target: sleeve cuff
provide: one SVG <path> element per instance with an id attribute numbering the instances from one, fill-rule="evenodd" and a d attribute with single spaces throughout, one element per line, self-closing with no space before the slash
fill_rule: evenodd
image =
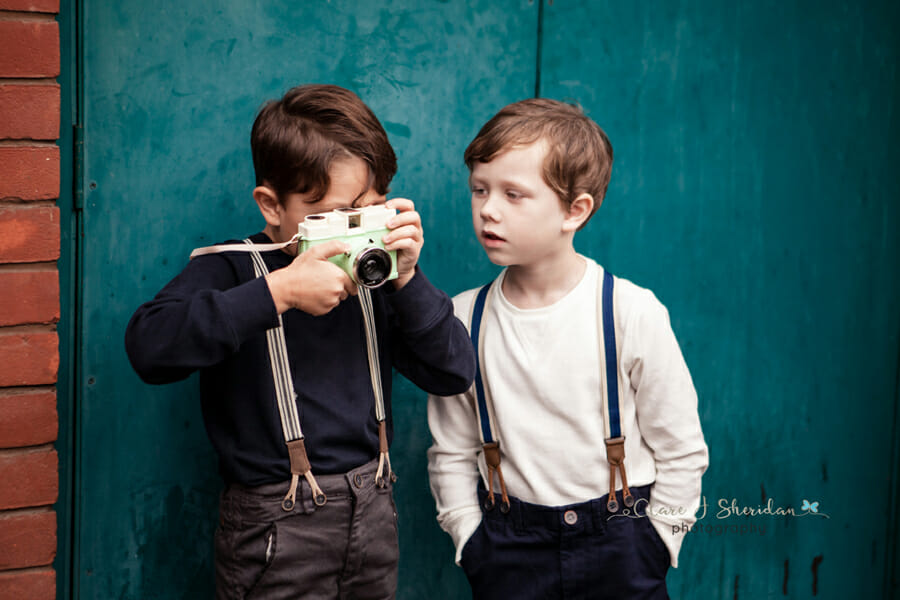
<path id="1" fill-rule="evenodd" d="M 671 524 L 653 517 L 649 517 L 651 523 L 656 530 L 668 551 L 670 556 L 670 563 L 672 568 L 678 568 L 678 557 L 684 538 L 686 527 L 682 527 L 682 524 Z"/>
<path id="2" fill-rule="evenodd" d="M 458 517 L 458 521 L 453 527 L 448 530 L 454 543 L 456 549 L 455 556 L 455 563 L 460 566 L 462 553 L 466 544 L 480 525 L 482 518 L 481 508 L 475 507 L 470 511 L 468 511 Z"/>

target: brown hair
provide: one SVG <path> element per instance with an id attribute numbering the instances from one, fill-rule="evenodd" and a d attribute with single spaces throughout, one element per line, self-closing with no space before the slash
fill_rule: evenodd
<path id="1" fill-rule="evenodd" d="M 602 203 L 610 180 L 613 157 L 612 146 L 604 131 L 577 106 L 549 99 L 533 98 L 507 105 L 486 123 L 466 149 L 464 158 L 470 172 L 476 162 L 488 163 L 499 154 L 516 146 L 527 145 L 543 139 L 547 142 L 548 151 L 543 164 L 542 178 L 567 207 L 582 193 L 592 194 L 594 201 L 594 207 L 585 224 Z"/>
<path id="2" fill-rule="evenodd" d="M 320 200 L 327 192 L 330 182 L 328 171 L 334 159 L 350 155 L 358 157 L 368 164 L 373 178 L 372 184 L 376 192 L 383 195 L 389 191 L 389 184 L 397 169 L 396 157 L 384 129 L 372 111 L 351 91 L 332 85 L 311 84 L 291 88 L 281 99 L 268 102 L 260 111 L 254 123 L 251 134 L 251 147 L 257 185 L 268 185 L 282 198 L 289 193 L 311 193 L 313 202 Z"/>

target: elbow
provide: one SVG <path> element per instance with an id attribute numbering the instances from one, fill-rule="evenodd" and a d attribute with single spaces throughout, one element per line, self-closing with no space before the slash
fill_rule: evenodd
<path id="1" fill-rule="evenodd" d="M 477 367 L 476 359 L 474 349 L 467 335 L 463 343 L 457 347 L 457 358 L 456 362 L 458 366 L 455 377 L 448 381 L 449 387 L 451 388 L 440 394 L 445 396 L 450 395 L 462 394 L 471 388 L 475 378 Z"/>
<path id="2" fill-rule="evenodd" d="M 190 373 L 185 373 L 165 366 L 162 354 L 158 352 L 154 352 L 150 344 L 140 342 L 145 338 L 128 326 L 125 337 L 125 350 L 132 368 L 141 380 L 145 383 L 153 385 L 158 385 L 175 382 L 186 378 Z"/>
<path id="3" fill-rule="evenodd" d="M 133 370 L 144 383 L 155 385 L 167 382 L 161 375 L 155 367 L 154 362 L 146 353 L 138 352 L 126 342 L 126 353 Z"/>
<path id="4" fill-rule="evenodd" d="M 471 387 L 473 379 L 459 376 L 447 377 L 442 383 L 445 385 L 433 390 L 427 390 L 431 393 L 438 396 L 451 396 L 465 393 Z"/>
<path id="5" fill-rule="evenodd" d="M 470 389 L 475 377 L 476 367 L 474 355 L 469 344 L 465 344 L 468 352 L 464 352 L 457 360 L 457 368 L 452 372 L 447 373 L 447 376 L 441 379 L 441 389 L 435 390 L 428 390 L 433 394 L 441 396 L 448 396 L 461 394 Z"/>

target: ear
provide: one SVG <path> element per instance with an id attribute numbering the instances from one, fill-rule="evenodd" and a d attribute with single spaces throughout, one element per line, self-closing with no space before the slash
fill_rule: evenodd
<path id="1" fill-rule="evenodd" d="M 259 186 L 253 189 L 253 197 L 268 225 L 276 227 L 279 227 L 281 223 L 281 204 L 275 191 L 271 188 L 267 186 Z"/>
<path id="2" fill-rule="evenodd" d="M 562 229 L 564 232 L 575 231 L 584 224 L 591 214 L 594 206 L 594 200 L 591 194 L 583 193 L 576 197 L 574 201 L 569 206 L 564 219 Z"/>

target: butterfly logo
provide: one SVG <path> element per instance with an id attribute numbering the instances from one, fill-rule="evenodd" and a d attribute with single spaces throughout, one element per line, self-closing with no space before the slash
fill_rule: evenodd
<path id="1" fill-rule="evenodd" d="M 811 503 L 807 500 L 803 498 L 801 509 L 806 512 L 818 513 L 818 507 L 819 503 L 818 501 Z"/>

